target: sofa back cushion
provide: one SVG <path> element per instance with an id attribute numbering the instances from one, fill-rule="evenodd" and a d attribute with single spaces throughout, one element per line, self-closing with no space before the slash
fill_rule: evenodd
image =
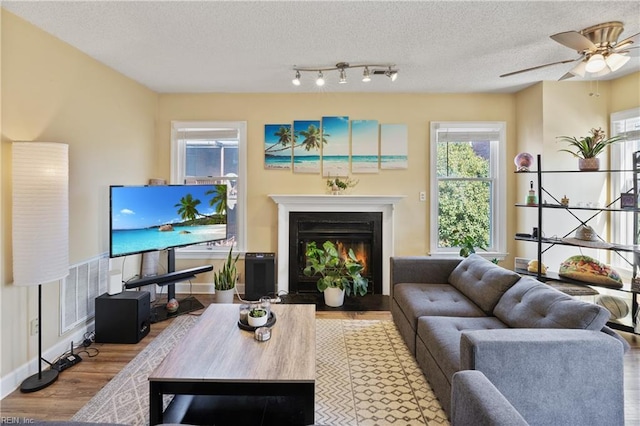
<path id="1" fill-rule="evenodd" d="M 448 280 L 450 284 L 479 306 L 487 315 L 491 315 L 496 305 L 502 296 L 520 277 L 517 273 L 503 268 L 476 254 L 472 254 L 461 262 L 458 265 L 451 273 Z"/>
<path id="2" fill-rule="evenodd" d="M 561 328 L 599 330 L 604 327 L 609 317 L 609 312 L 601 306 L 575 299 L 553 288 L 530 277 L 523 277 L 503 295 L 494 310 L 494 315 L 510 327 L 515 328 Z"/>

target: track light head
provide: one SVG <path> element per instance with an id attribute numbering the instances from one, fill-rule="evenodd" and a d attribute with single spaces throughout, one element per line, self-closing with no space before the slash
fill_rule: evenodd
<path id="1" fill-rule="evenodd" d="M 362 82 L 370 82 L 371 80 L 370 72 L 368 67 L 365 67 L 363 74 Z"/>
<path id="2" fill-rule="evenodd" d="M 295 86 L 299 86 L 301 84 L 300 79 L 300 73 L 297 69 L 296 72 L 294 79 L 293 78 L 292 82 Z"/>
<path id="3" fill-rule="evenodd" d="M 316 80 L 316 85 L 318 86 L 322 86 L 325 84 L 325 80 L 324 80 L 322 71 L 318 71 L 318 76 Z"/>
<path id="4" fill-rule="evenodd" d="M 343 67 L 339 69 L 340 75 L 339 84 L 346 84 L 347 82 L 346 76 L 346 72 Z"/>
<path id="5" fill-rule="evenodd" d="M 398 75 L 398 74 L 397 70 L 392 70 L 390 66 L 389 68 L 384 74 L 391 79 L 392 82 L 396 80 Z"/>

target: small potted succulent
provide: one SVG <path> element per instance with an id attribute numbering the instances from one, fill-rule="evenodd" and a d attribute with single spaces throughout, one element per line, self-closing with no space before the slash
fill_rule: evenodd
<path id="1" fill-rule="evenodd" d="M 259 327 L 263 326 L 267 323 L 268 319 L 268 313 L 266 309 L 262 307 L 253 307 L 248 314 L 248 322 L 250 326 L 255 327 Z"/>
<path id="2" fill-rule="evenodd" d="M 597 157 L 607 146 L 624 139 L 622 136 L 616 136 L 606 139 L 604 131 L 600 128 L 591 128 L 590 135 L 579 139 L 575 137 L 563 136 L 558 137 L 561 141 L 569 143 L 574 149 L 561 149 L 560 151 L 568 152 L 579 159 L 579 170 L 584 171 L 594 171 L 599 170 L 599 160 Z"/>

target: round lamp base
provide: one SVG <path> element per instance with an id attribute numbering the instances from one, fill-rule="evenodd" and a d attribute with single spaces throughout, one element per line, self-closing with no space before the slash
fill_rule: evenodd
<path id="1" fill-rule="evenodd" d="M 57 380 L 59 372 L 56 370 L 46 370 L 41 372 L 41 374 L 37 373 L 29 377 L 22 382 L 20 389 L 21 392 L 25 393 L 34 392 L 45 388 L 53 383 Z"/>

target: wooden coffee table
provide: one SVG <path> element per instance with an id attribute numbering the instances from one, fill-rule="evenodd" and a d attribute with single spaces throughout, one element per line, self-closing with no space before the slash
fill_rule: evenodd
<path id="1" fill-rule="evenodd" d="M 237 325 L 239 314 L 239 304 L 212 304 L 204 311 L 199 320 L 150 375 L 150 424 L 188 422 L 193 423 L 200 419 L 209 424 L 225 424 L 224 416 L 237 416 L 231 424 L 242 424 L 242 420 L 250 424 L 256 424 L 247 417 L 254 411 L 262 416 L 275 415 L 288 424 L 314 424 L 315 350 L 315 305 L 273 305 L 272 310 L 277 315 L 270 340 L 263 342 L 255 340 L 253 332 L 240 329 Z M 174 400 L 164 413 L 162 400 L 164 394 L 175 394 Z M 216 406 L 223 413 L 217 417 Z M 283 414 L 283 408 L 292 412 Z"/>

